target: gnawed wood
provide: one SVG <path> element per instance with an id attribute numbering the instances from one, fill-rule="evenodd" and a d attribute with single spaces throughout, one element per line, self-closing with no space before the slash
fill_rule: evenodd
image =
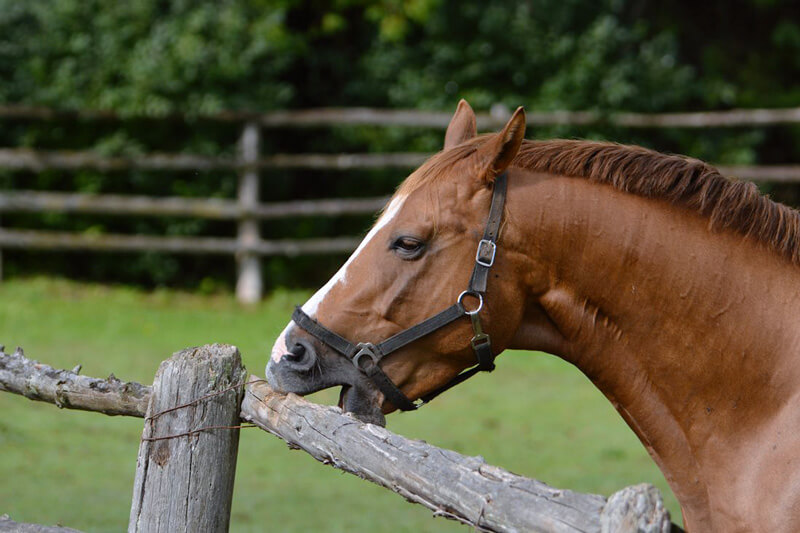
<path id="1" fill-rule="evenodd" d="M 100 379 L 79 375 L 80 365 L 71 370 L 60 370 L 27 358 L 19 347 L 12 354 L 5 353 L 4 347 L 0 345 L 0 390 L 6 391 L 22 395 L 30 399 L 52 403 L 62 408 L 96 411 L 111 415 L 123 415 L 143 417 L 150 394 L 150 388 L 134 382 L 124 382 L 111 375 L 106 379 Z"/>
<path id="2" fill-rule="evenodd" d="M 614 495 L 609 503 L 601 496 L 553 488 L 539 481 L 522 477 L 486 463 L 481 457 L 469 457 L 419 441 L 398 436 L 381 427 L 363 423 L 342 413 L 338 408 L 313 404 L 295 395 L 279 395 L 263 383 L 248 385 L 242 405 L 242 418 L 304 450 L 320 461 L 378 484 L 430 509 L 437 515 L 448 517 L 485 531 L 592 532 L 637 531 L 640 521 L 633 514 L 645 509 L 645 532 L 668 532 L 671 526 L 669 514 L 664 508 L 658 491 L 647 485 L 631 487 Z"/>
<path id="3" fill-rule="evenodd" d="M 0 533 L 80 533 L 80 531 L 71 528 L 59 526 L 51 526 L 36 524 L 15 522 L 6 514 L 0 515 Z"/>
<path id="4" fill-rule="evenodd" d="M 646 533 L 665 533 L 670 531 L 678 532 L 683 530 L 669 523 L 669 515 L 665 508 L 659 492 L 654 486 L 647 484 L 641 484 L 627 487 L 610 496 L 600 516 L 601 533 L 627 532 Z"/>
<path id="5" fill-rule="evenodd" d="M 199 532 L 223 532 L 228 530 L 238 447 L 239 429 L 228 429 L 239 424 L 238 409 L 242 396 L 242 384 L 245 374 L 238 349 L 234 346 L 215 344 L 183 350 L 161 364 L 155 376 L 139 451 L 128 532 L 146 533 Z"/>

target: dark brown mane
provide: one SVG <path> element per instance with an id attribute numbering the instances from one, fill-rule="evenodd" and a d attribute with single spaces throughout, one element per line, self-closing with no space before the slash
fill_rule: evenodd
<path id="1" fill-rule="evenodd" d="M 693 211 L 708 218 L 711 230 L 730 229 L 763 243 L 796 264 L 800 264 L 800 213 L 790 207 L 774 202 L 761 194 L 753 183 L 728 179 L 712 166 L 696 159 L 664 154 L 640 147 L 603 142 L 564 140 L 547 141 L 525 141 L 513 165 L 534 171 L 587 179 L 593 182 L 608 184 L 621 191 L 649 198 L 663 200 Z M 481 136 L 452 149 L 438 154 L 405 181 L 397 193 L 405 194 L 441 176 L 457 162 L 474 153 L 490 136 Z"/>

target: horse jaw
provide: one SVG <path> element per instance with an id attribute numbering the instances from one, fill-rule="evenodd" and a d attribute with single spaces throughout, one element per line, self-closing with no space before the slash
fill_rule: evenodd
<path id="1" fill-rule="evenodd" d="M 386 425 L 386 420 L 381 407 L 381 394 L 372 387 L 358 384 L 352 386 L 346 385 L 342 387 L 339 400 L 339 405 L 346 414 L 350 414 L 362 422 L 374 424 L 383 427 Z"/>

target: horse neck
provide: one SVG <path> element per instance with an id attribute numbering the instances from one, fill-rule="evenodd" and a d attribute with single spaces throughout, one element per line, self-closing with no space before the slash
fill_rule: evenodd
<path id="1" fill-rule="evenodd" d="M 528 270 L 534 273 L 529 308 L 514 347 L 549 351 L 578 366 L 615 406 L 658 463 L 694 527 L 708 527 L 718 482 L 731 482 L 718 471 L 734 468 L 761 431 L 795 393 L 800 374 L 795 356 L 800 346 L 800 270 L 759 244 L 730 233 L 709 233 L 707 220 L 664 202 L 642 198 L 581 179 L 530 175 L 519 179 L 509 197 L 509 234 L 518 247 L 528 247 Z"/>

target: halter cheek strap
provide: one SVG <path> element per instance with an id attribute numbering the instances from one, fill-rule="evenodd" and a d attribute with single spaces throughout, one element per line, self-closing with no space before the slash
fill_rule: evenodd
<path id="1" fill-rule="evenodd" d="M 467 290 L 461 293 L 454 304 L 433 316 L 378 343 L 353 343 L 323 326 L 308 315 L 298 305 L 292 316 L 294 322 L 311 335 L 347 358 L 374 383 L 389 401 L 398 408 L 405 411 L 415 410 L 445 391 L 459 384 L 481 371 L 492 371 L 495 367 L 490 337 L 483 331 L 480 314 L 483 307 L 489 272 L 494 263 L 507 190 L 507 175 L 504 171 L 495 181 L 491 206 L 483 237 L 478 243 L 472 275 Z M 462 372 L 443 386 L 421 397 L 419 403 L 414 403 L 397 387 L 379 366 L 380 360 L 410 343 L 444 327 L 465 316 L 469 316 L 473 329 L 473 336 L 470 342 L 477 359 L 477 365 Z M 466 309 L 464 301 L 468 295 L 478 300 L 477 307 L 471 310 Z"/>

